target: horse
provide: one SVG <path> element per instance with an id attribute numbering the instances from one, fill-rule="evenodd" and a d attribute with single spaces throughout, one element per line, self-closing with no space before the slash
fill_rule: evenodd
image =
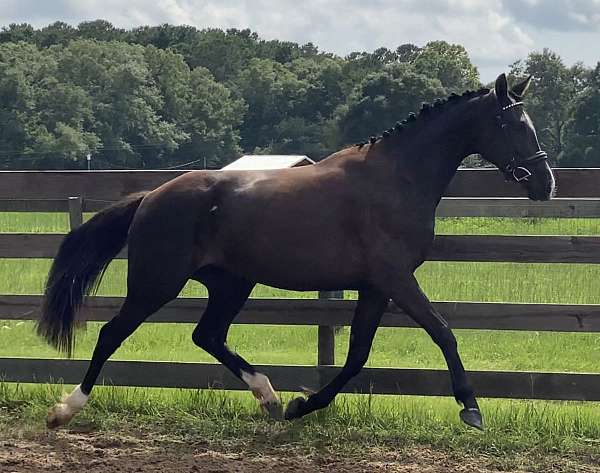
<path id="1" fill-rule="evenodd" d="M 310 166 L 266 171 L 190 171 L 151 191 L 133 194 L 106 208 L 64 237 L 49 272 L 37 332 L 53 346 L 71 355 L 73 349 L 76 314 L 87 295 L 95 289 L 109 263 L 124 246 L 128 246 L 127 295 L 117 315 L 101 328 L 91 361 L 81 384 L 48 411 L 47 426 L 51 429 L 68 423 L 85 405 L 105 361 L 153 313 L 175 298 L 190 278 L 206 286 L 209 296 L 207 306 L 191 336 L 194 344 L 208 352 L 247 385 L 265 411 L 274 418 L 292 420 L 328 406 L 340 390 L 366 363 L 377 327 L 390 299 L 418 324 L 441 349 L 449 371 L 454 397 L 462 408 L 458 417 L 468 425 L 483 430 L 483 418 L 459 354 L 456 339 L 442 315 L 437 312 L 421 289 L 413 273 L 425 261 L 433 242 L 436 207 L 464 157 L 477 153 L 526 190 L 530 200 L 549 200 L 555 192 L 554 176 L 521 100 L 530 85 L 531 76 L 510 89 L 505 74 L 499 75 L 492 89 L 484 88 L 423 105 L 418 115 L 412 114 L 381 135 L 343 149 Z M 290 400 L 285 410 L 269 379 L 226 345 L 229 328 L 257 283 L 295 291 L 352 289 L 358 291 L 347 358 L 339 373 L 319 391 Z"/>

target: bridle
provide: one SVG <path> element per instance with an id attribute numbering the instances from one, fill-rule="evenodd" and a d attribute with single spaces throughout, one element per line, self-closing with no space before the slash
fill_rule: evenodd
<path id="1" fill-rule="evenodd" d="M 533 155 L 522 158 L 514 145 L 514 141 L 510 137 L 508 125 L 504 118 L 504 112 L 515 107 L 524 105 L 522 101 L 517 101 L 501 108 L 496 118 L 504 134 L 506 139 L 513 151 L 511 160 L 500 170 L 504 173 L 506 180 L 513 180 L 516 182 L 528 181 L 529 177 L 531 177 L 533 173 L 529 170 L 529 166 L 548 159 L 548 155 L 540 148 L 538 142 L 538 151 Z"/>

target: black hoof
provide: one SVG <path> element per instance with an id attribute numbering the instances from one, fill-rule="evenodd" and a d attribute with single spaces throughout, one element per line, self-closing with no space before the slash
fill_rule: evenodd
<path id="1" fill-rule="evenodd" d="M 470 408 L 468 409 L 464 409 L 460 411 L 460 417 L 463 422 L 468 425 L 482 431 L 484 430 L 483 418 L 479 410 L 475 408 Z"/>
<path id="2" fill-rule="evenodd" d="M 307 402 L 305 398 L 301 397 L 297 397 L 288 403 L 285 413 L 285 419 L 290 420 L 302 417 L 304 414 L 305 409 L 304 408 Z"/>
<path id="3" fill-rule="evenodd" d="M 269 403 L 262 404 L 262 408 L 267 412 L 270 417 L 275 420 L 281 420 L 284 418 L 283 411 L 283 405 L 279 402 L 267 402 Z"/>

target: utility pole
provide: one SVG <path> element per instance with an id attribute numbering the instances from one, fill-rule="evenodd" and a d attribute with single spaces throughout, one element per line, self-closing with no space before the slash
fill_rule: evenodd
<path id="1" fill-rule="evenodd" d="M 92 157 L 90 153 L 89 152 L 86 156 L 87 162 L 87 170 L 90 171 L 91 169 L 91 159 Z"/>

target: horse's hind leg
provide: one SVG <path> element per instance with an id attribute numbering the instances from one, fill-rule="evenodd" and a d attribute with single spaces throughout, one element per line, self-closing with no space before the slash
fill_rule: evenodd
<path id="1" fill-rule="evenodd" d="M 53 428 L 66 424 L 81 410 L 86 403 L 93 387 L 104 364 L 108 359 L 118 348 L 141 324 L 148 317 L 177 296 L 187 280 L 174 266 L 170 272 L 173 278 L 165 278 L 165 265 L 161 265 L 158 261 L 154 261 L 151 269 L 144 263 L 143 268 L 130 265 L 128 279 L 128 294 L 118 314 L 101 328 L 96 346 L 87 371 L 82 383 L 60 402 L 50 409 L 47 419 L 47 427 Z M 160 269 L 161 275 L 157 274 Z"/>
<path id="2" fill-rule="evenodd" d="M 208 268 L 194 276 L 195 279 L 205 284 L 209 292 L 209 297 L 207 307 L 192 335 L 194 343 L 205 350 L 225 366 L 237 377 L 246 383 L 263 408 L 274 418 L 282 418 L 282 407 L 279 398 L 273 389 L 267 376 L 258 372 L 243 358 L 228 348 L 226 341 L 229 328 L 234 319 L 241 309 L 252 291 L 254 283 L 217 268 Z"/>

